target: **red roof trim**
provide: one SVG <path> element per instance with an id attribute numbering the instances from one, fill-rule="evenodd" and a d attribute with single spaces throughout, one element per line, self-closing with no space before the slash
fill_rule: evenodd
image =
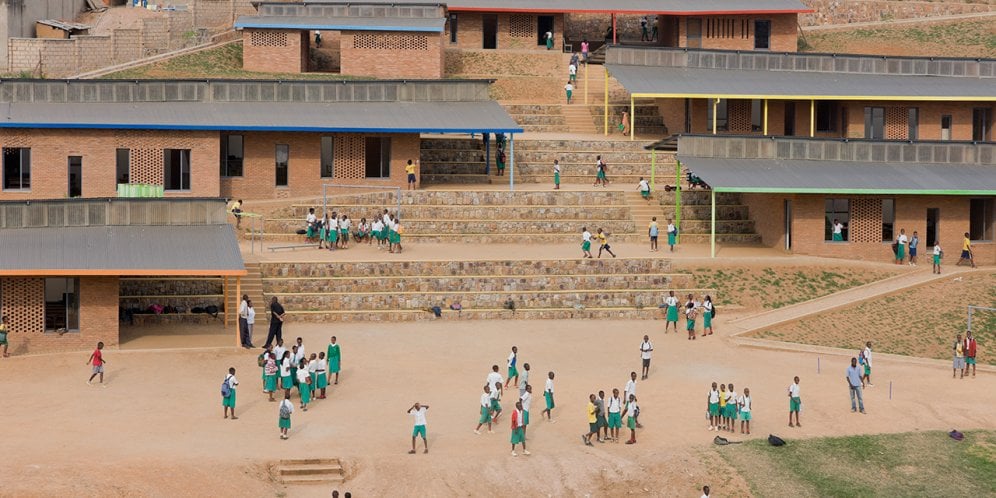
<path id="1" fill-rule="evenodd" d="M 579 9 L 553 10 L 538 8 L 533 9 L 482 7 L 471 7 L 449 6 L 448 11 L 455 12 L 534 13 L 548 13 L 552 14 L 561 13 L 611 14 L 650 14 L 680 16 L 727 15 L 760 15 L 813 13 L 814 9 L 784 10 L 733 10 L 699 11 L 690 12 L 684 11 L 657 11 L 635 10 L 589 10 Z"/>

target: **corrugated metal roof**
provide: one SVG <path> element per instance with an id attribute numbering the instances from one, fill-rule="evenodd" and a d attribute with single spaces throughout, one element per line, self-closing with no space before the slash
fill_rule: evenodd
<path id="1" fill-rule="evenodd" d="M 0 104 L 0 128 L 24 127 L 35 128 L 146 129 L 344 132 L 439 133 L 499 132 L 514 133 L 523 131 L 499 104 L 493 101 L 471 102 L 353 102 L 333 103 L 229 102 L 221 103 L 185 102 L 98 103 L 32 103 Z"/>
<path id="2" fill-rule="evenodd" d="M 38 20 L 36 23 L 68 31 L 83 31 L 91 29 L 93 26 L 73 22 L 69 22 L 51 19 L 44 20 Z"/>
<path id="3" fill-rule="evenodd" d="M 479 11 L 540 12 L 552 13 L 563 12 L 632 13 L 687 14 L 728 13 L 778 13 L 809 12 L 812 10 L 797 0 L 698 0 L 693 2 L 686 0 L 616 0 L 609 2 L 602 0 L 544 0 L 540 2 L 533 0 L 454 0 L 445 2 L 449 11 L 473 10 Z M 422 0 L 392 0 L 390 4 L 425 4 Z M 309 0 L 309 3 L 342 3 L 342 0 L 321 1 Z"/>
<path id="4" fill-rule="evenodd" d="M 606 64 L 607 71 L 635 96 L 660 96 L 744 98 L 775 98 L 779 97 L 817 99 L 855 99 L 900 98 L 914 100 L 949 100 L 956 99 L 996 101 L 996 81 L 989 79 L 958 77 L 895 75 L 785 71 L 729 70 Z"/>
<path id="5" fill-rule="evenodd" d="M 243 261 L 233 229 L 228 225 L 206 225 L 202 226 L 113 226 L 0 229 L 0 275 L 16 272 L 23 274 L 30 271 L 66 271 L 65 275 L 103 273 L 107 274 L 152 275 L 183 271 L 190 275 L 214 275 L 244 271 Z"/>
<path id="6" fill-rule="evenodd" d="M 235 29 L 253 28 L 260 29 L 291 29 L 314 30 L 365 31 L 437 32 L 443 32 L 446 18 L 381 18 L 359 17 L 321 17 L 317 16 L 303 17 L 279 16 L 240 16 L 235 23 Z"/>
<path id="7" fill-rule="evenodd" d="M 996 195 L 996 166 L 973 164 L 940 164 L 770 159 L 738 159 L 685 156 L 680 154 L 676 157 L 688 168 L 717 191 L 738 192 L 850 193 L 866 193 L 976 195 Z"/>

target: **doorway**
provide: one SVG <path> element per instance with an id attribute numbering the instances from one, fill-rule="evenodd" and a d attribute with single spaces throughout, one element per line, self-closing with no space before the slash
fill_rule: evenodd
<path id="1" fill-rule="evenodd" d="M 771 20 L 754 20 L 754 50 L 770 50 Z"/>
<path id="2" fill-rule="evenodd" d="M 554 30 L 554 16 L 546 15 L 539 15 L 537 18 L 537 46 L 545 46 L 546 42 L 546 32 L 553 34 Z"/>
<path id="3" fill-rule="evenodd" d="M 82 197 L 82 156 L 68 156 L 68 196 L 71 198 Z"/>
<path id="4" fill-rule="evenodd" d="M 784 220 L 785 246 L 785 250 L 791 250 L 792 246 L 792 201 L 788 199 L 784 199 Z"/>
<path id="5" fill-rule="evenodd" d="M 483 49 L 497 49 L 498 18 L 496 14 L 484 14 L 482 17 Z"/>
<path id="6" fill-rule="evenodd" d="M 926 215 L 926 244 L 928 248 L 934 247 L 939 239 L 939 208 L 928 208 Z"/>
<path id="7" fill-rule="evenodd" d="M 686 28 L 687 48 L 701 48 L 702 44 L 701 40 L 702 36 L 702 20 L 698 18 L 687 18 Z"/>
<path id="8" fill-rule="evenodd" d="M 795 111 L 796 103 L 792 101 L 786 101 L 784 107 L 784 136 L 794 136 L 795 132 Z"/>

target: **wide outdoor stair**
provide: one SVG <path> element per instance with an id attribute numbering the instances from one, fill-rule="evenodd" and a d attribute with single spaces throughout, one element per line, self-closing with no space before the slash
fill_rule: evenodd
<path id="1" fill-rule="evenodd" d="M 289 459 L 281 460 L 273 468 L 273 477 L 282 484 L 326 484 L 341 483 L 345 481 L 345 472 L 339 459 L 324 459 L 316 458 L 314 459 Z"/>
<path id="2" fill-rule="evenodd" d="M 239 307 L 242 294 L 247 295 L 251 301 L 256 312 L 255 318 L 254 335 L 258 334 L 260 324 L 267 324 L 269 319 L 268 304 L 263 292 L 262 275 L 258 262 L 245 261 L 244 265 L 247 271 L 247 275 L 241 278 L 241 294 L 236 293 L 236 281 L 234 277 L 228 277 L 229 294 L 225 304 L 225 309 L 234 311 L 230 316 L 237 320 Z"/>
<path id="3" fill-rule="evenodd" d="M 571 133 L 592 135 L 599 131 L 591 120 L 591 112 L 588 105 L 583 104 L 583 99 L 579 101 L 576 98 L 572 104 L 563 106 L 561 111 L 565 119 L 566 130 Z"/>
<path id="4" fill-rule="evenodd" d="M 502 105 L 516 123 L 520 125 L 525 132 L 563 132 L 568 129 L 565 118 L 560 105 L 548 104 L 531 104 L 507 103 Z"/>
<path id="5" fill-rule="evenodd" d="M 715 292 L 711 289 L 694 289 L 694 280 L 690 274 L 672 273 L 670 261 L 665 259 L 603 259 L 466 261 L 354 262 L 333 265 L 312 263 L 267 263 L 263 264 L 264 284 L 267 294 L 279 297 L 293 319 L 303 321 L 385 321 L 429 319 L 433 316 L 429 309 L 434 306 L 442 308 L 446 318 L 477 319 L 512 318 L 654 318 L 667 290 L 685 293 Z M 453 302 L 460 302 L 463 309 L 459 313 L 448 308 Z M 504 308 L 507 300 L 515 302 L 515 311 Z"/>
<path id="6" fill-rule="evenodd" d="M 719 243 L 735 245 L 759 245 L 762 237 L 756 233 L 755 222 L 751 219 L 748 207 L 743 204 L 740 194 L 734 193 L 716 193 L 716 239 Z M 698 189 L 691 190 L 682 188 L 681 197 L 681 219 L 679 223 L 679 242 L 688 243 L 708 243 L 711 229 L 711 191 Z M 666 219 L 676 219 L 677 210 L 676 193 L 659 191 L 654 196 L 662 211 L 664 222 L 661 227 L 666 227 Z M 637 226 L 641 225 L 641 220 L 635 219 Z"/>

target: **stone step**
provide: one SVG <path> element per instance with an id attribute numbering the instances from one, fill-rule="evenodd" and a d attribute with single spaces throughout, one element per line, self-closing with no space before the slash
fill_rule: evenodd
<path id="1" fill-rule="evenodd" d="M 519 233 L 542 233 L 546 232 L 557 233 L 580 233 L 582 227 L 596 225 L 612 233 L 634 232 L 635 228 L 630 216 L 623 219 L 606 219 L 601 217 L 593 219 L 507 220 L 476 220 L 472 219 L 458 220 L 445 219 L 433 220 L 410 220 L 403 218 L 403 236 L 416 236 L 420 234 L 492 234 L 513 238 Z M 271 223 L 268 219 L 264 234 L 275 233 L 296 233 L 297 228 L 303 228 L 303 223 L 296 220 L 285 222 L 275 220 Z"/>
<path id="2" fill-rule="evenodd" d="M 402 216 L 405 223 L 447 220 L 465 220 L 469 221 L 500 220 L 520 221 L 533 220 L 584 219 L 591 215 L 578 216 L 594 206 L 590 205 L 582 206 L 472 206 L 421 206 L 406 206 L 402 208 Z M 622 220 L 629 218 L 629 205 L 606 204 L 598 206 L 598 218 Z M 370 213 L 369 219 L 373 217 L 375 208 L 358 206 L 336 206 L 335 209 L 344 214 L 350 215 L 354 229 L 364 213 Z M 298 227 L 304 227 L 304 217 L 295 216 L 286 218 L 266 218 L 267 223 L 284 223 Z M 354 217 L 349 213 L 357 213 Z M 509 177 L 503 177 L 506 182 Z"/>
<path id="3" fill-rule="evenodd" d="M 427 261 L 409 261 L 399 264 L 395 261 L 370 261 L 338 262 L 333 266 L 322 263 L 292 262 L 265 262 L 261 267 L 263 278 L 338 277 L 348 276 L 365 278 L 378 277 L 434 276 L 444 277 L 490 275 L 513 277 L 517 276 L 600 275 L 620 273 L 671 274 L 671 260 L 662 258 L 634 257 L 603 260 L 564 259 L 520 260 Z M 576 239 L 580 240 L 580 234 L 575 234 Z"/>
<path id="4" fill-rule="evenodd" d="M 575 150 L 592 151 L 596 153 L 626 150 L 643 151 L 643 147 L 651 143 L 645 140 L 633 141 L 623 141 L 552 139 L 525 139 L 517 138 L 514 146 L 517 151 L 536 150 Z M 424 151 L 433 150 L 484 150 L 482 138 L 478 137 L 474 139 L 466 138 L 422 138 L 420 150 Z M 495 147 L 494 135 L 491 135 L 491 148 Z"/>
<path id="5" fill-rule="evenodd" d="M 681 192 L 681 199 L 682 209 L 690 205 L 696 205 L 711 206 L 711 190 L 701 189 L 688 189 L 683 185 Z M 717 193 L 716 198 L 717 205 L 742 205 L 741 196 L 735 193 Z M 666 209 L 675 207 L 675 198 L 676 192 L 672 191 L 670 192 L 660 192 L 660 204 Z"/>
<path id="6" fill-rule="evenodd" d="M 406 292 L 445 292 L 468 291 L 493 292 L 560 290 L 579 288 L 584 289 L 618 289 L 637 288 L 654 289 L 670 286 L 689 286 L 694 278 L 689 274 L 642 274 L 620 273 L 603 275 L 541 275 L 521 276 L 475 275 L 450 277 L 425 275 L 397 277 L 320 277 L 267 279 L 266 284 L 272 293 L 299 294 L 312 294 L 346 289 L 351 293 Z"/>
<path id="7" fill-rule="evenodd" d="M 442 319 L 453 320 L 536 319 L 663 319 L 656 305 L 641 307 L 587 307 L 579 309 L 572 307 L 546 308 L 517 308 L 514 312 L 503 308 L 479 309 L 464 309 L 459 312 L 443 308 Z M 308 322 L 334 322 L 375 321 L 391 322 L 402 321 L 429 320 L 434 319 L 434 315 L 428 310 L 395 310 L 361 309 L 360 310 L 340 311 L 290 312 L 295 321 Z"/>
<path id="8" fill-rule="evenodd" d="M 717 205 L 716 209 L 717 213 L 717 219 L 730 220 L 745 220 L 749 219 L 749 211 L 747 206 L 741 205 Z M 709 220 L 711 217 L 711 206 L 705 205 L 682 205 L 681 212 L 682 219 L 693 220 Z M 675 218 L 677 210 L 675 206 L 660 206 L 665 216 Z"/>
<path id="9" fill-rule="evenodd" d="M 282 465 L 307 465 L 330 464 L 335 464 L 340 465 L 340 460 L 335 458 L 304 458 L 300 459 L 283 459 L 278 462 Z M 257 266 L 260 266 L 260 263 L 256 263 Z"/>
<path id="10" fill-rule="evenodd" d="M 282 476 L 302 476 L 311 475 L 309 476 L 320 475 L 325 476 L 332 475 L 341 477 L 343 473 L 343 467 L 337 462 L 333 463 L 299 464 L 282 464 L 277 469 L 278 474 Z"/>
<path id="11" fill-rule="evenodd" d="M 324 475 L 293 475 L 281 476 L 280 481 L 285 484 L 300 485 L 338 483 L 345 482 L 345 477 L 341 475 L 329 474 Z"/>

